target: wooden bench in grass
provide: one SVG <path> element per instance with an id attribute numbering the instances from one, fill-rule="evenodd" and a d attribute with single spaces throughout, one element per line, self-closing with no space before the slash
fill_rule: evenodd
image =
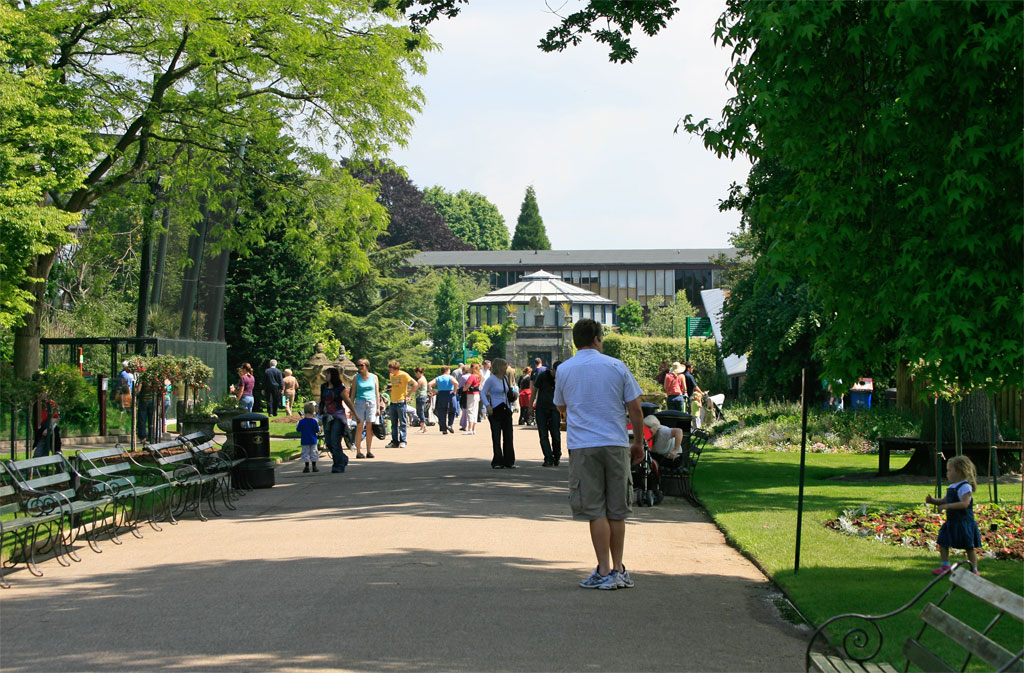
<path id="1" fill-rule="evenodd" d="M 196 463 L 195 456 L 187 444 L 176 439 L 171 441 L 149 444 L 147 448 L 153 461 L 162 469 L 169 474 L 173 491 L 171 507 L 173 516 L 179 516 L 189 511 L 194 511 L 199 519 L 203 521 L 208 520 L 202 510 L 202 501 L 205 499 L 211 511 L 216 515 L 221 515 L 216 506 L 215 496 L 218 490 L 218 474 L 204 472 Z"/>
<path id="2" fill-rule="evenodd" d="M 70 563 L 62 556 L 67 550 L 64 545 L 64 526 L 67 515 L 63 499 L 54 494 L 34 490 L 25 486 L 20 486 L 13 472 L 8 469 L 6 463 L 0 461 L 0 550 L 9 547 L 13 550 L 10 556 L 2 561 L 3 568 L 13 567 L 19 557 L 24 562 L 29 572 L 38 577 L 44 575 L 35 564 L 35 552 L 48 553 L 53 550 L 59 563 L 67 567 Z M 0 572 L 0 587 L 7 588 L 11 587 Z M 42 547 L 37 543 L 44 541 Z"/>
<path id="3" fill-rule="evenodd" d="M 955 565 L 952 572 L 936 578 L 904 606 L 885 615 L 871 616 L 856 614 L 839 615 L 824 622 L 813 634 L 806 651 L 805 668 L 809 671 L 813 665 L 823 673 L 894 673 L 898 670 L 888 663 L 872 661 L 882 649 L 883 637 L 880 623 L 911 608 L 937 583 L 950 585 L 937 602 L 926 604 L 920 612 L 921 624 L 916 634 L 907 634 L 902 650 L 906 660 L 902 670 L 906 671 L 911 666 L 924 671 L 964 671 L 970 663 L 973 667 L 983 666 L 996 671 L 1024 671 L 1024 644 L 1020 637 L 1020 627 L 1024 622 L 1024 597 L 971 573 L 968 563 Z M 968 601 L 978 604 L 987 614 L 980 630 L 966 624 L 941 607 L 953 593 L 960 594 L 954 602 L 961 607 Z M 816 651 L 814 647 L 819 637 L 827 637 L 824 630 L 840 620 L 849 620 L 854 625 L 843 635 L 838 654 Z M 1017 621 L 1008 649 L 990 638 L 993 629 L 1007 616 Z"/>
<path id="4" fill-rule="evenodd" d="M 161 469 L 139 465 L 122 447 L 79 451 L 72 461 L 78 472 L 92 479 L 106 483 L 116 490 L 116 496 L 124 513 L 124 520 L 134 536 L 142 538 L 138 525 L 139 517 L 145 501 L 149 501 L 149 525 L 157 531 L 162 530 L 157 523 L 157 504 L 161 503 L 164 517 L 175 523 L 170 506 L 172 486 L 171 477 Z"/>
<path id="5" fill-rule="evenodd" d="M 96 534 L 101 524 L 111 523 L 113 527 L 111 540 L 117 544 L 121 543 L 117 536 L 118 515 L 117 487 L 82 476 L 60 452 L 48 456 L 5 462 L 6 472 L 23 503 L 26 512 L 50 508 L 55 500 L 64 518 L 60 525 L 61 540 L 54 543 L 60 545 L 65 555 L 76 561 L 81 561 L 72 547 L 83 532 L 91 549 L 98 553 L 102 552 L 96 539 Z"/>

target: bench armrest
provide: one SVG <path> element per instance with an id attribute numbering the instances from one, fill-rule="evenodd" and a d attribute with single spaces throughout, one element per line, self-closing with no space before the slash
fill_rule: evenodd
<path id="1" fill-rule="evenodd" d="M 944 580 L 948 582 L 953 570 L 964 562 L 953 565 L 949 573 L 936 577 L 904 605 L 893 611 L 880 615 L 867 615 L 856 613 L 847 613 L 834 616 L 819 625 L 810 638 L 805 653 L 805 671 L 811 671 L 811 654 L 818 638 L 822 636 L 828 645 L 828 636 L 826 628 L 841 620 L 849 620 L 855 623 L 843 634 L 840 643 L 835 643 L 836 648 L 841 646 L 842 657 L 861 663 L 872 660 L 881 650 L 884 640 L 879 622 L 904 612 L 913 606 L 938 583 Z"/>

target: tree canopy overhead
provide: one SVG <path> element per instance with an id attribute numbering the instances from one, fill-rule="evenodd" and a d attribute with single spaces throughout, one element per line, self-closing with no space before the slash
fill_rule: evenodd
<path id="1" fill-rule="evenodd" d="M 960 388 L 993 387 L 1020 380 L 1023 349 L 1020 337 L 1024 316 L 1022 284 L 1022 130 L 1024 126 L 1021 68 L 1024 5 L 1016 2 L 901 3 L 897 2 L 792 3 L 731 1 L 716 28 L 716 39 L 733 51 L 736 60 L 728 80 L 736 89 L 719 122 L 686 120 L 687 129 L 700 135 L 708 148 L 725 157 L 743 153 L 757 161 L 770 160 L 790 177 L 759 196 L 758 210 L 765 218 L 764 269 L 781 285 L 803 277 L 813 302 L 822 307 L 823 325 L 816 344 L 829 377 L 849 380 L 887 354 L 874 339 L 889 338 L 893 349 L 921 367 L 933 390 L 952 384 Z"/>
<path id="2" fill-rule="evenodd" d="M 4 27 L 12 9 L 20 18 L 19 34 L 48 36 L 39 48 L 4 52 L 5 66 L 25 82 L 42 62 L 60 86 L 46 102 L 52 108 L 73 110 L 76 124 L 90 134 L 92 153 L 77 184 L 46 187 L 57 210 L 76 214 L 110 193 L 143 176 L 155 164 L 180 155 L 174 148 L 186 148 L 198 170 L 176 173 L 195 190 L 209 190 L 228 178 L 226 167 L 247 161 L 243 142 L 258 144 L 283 134 L 310 139 L 353 156 L 376 156 L 405 141 L 424 96 L 409 80 L 410 73 L 425 73 L 424 51 L 434 48 L 429 38 L 395 22 L 398 13 L 365 0 L 267 0 L 256 4 L 241 0 L 204 3 L 175 0 L 154 3 L 114 0 L 100 4 L 78 0 L 57 0 L 43 3 L 5 2 Z M 35 309 L 15 336 L 15 359 L 20 375 L 27 376 L 37 365 L 40 309 L 44 283 L 26 281 L 20 289 L 33 295 Z M 45 279 L 54 258 L 55 246 L 26 261 L 32 277 Z M 228 247 L 234 241 L 227 231 L 219 242 Z M 46 126 L 41 123 L 27 132 L 37 136 Z"/>

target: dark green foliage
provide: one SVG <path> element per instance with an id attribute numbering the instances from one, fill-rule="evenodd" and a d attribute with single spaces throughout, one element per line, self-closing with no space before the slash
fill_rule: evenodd
<path id="1" fill-rule="evenodd" d="M 657 374 L 660 362 L 664 360 L 681 362 L 685 359 L 686 347 L 686 339 L 654 338 L 615 334 L 605 334 L 603 350 L 604 354 L 620 359 L 627 365 L 643 386 L 645 381 L 652 382 Z M 707 392 L 717 393 L 725 391 L 728 383 L 717 347 L 713 339 L 690 338 L 690 360 L 694 365 L 694 374 L 700 388 Z"/>
<path id="2" fill-rule="evenodd" d="M 441 362 L 451 362 L 461 358 L 462 340 L 462 305 L 463 299 L 452 275 L 444 274 L 434 299 L 436 314 L 432 332 L 433 350 Z"/>
<path id="3" fill-rule="evenodd" d="M 758 209 L 766 215 L 763 272 L 780 285 L 805 283 L 824 320 L 814 342 L 828 377 L 848 379 L 892 360 L 892 351 L 916 364 L 934 391 L 950 386 L 996 388 L 1021 379 L 1024 345 L 1020 337 L 1024 316 L 1024 278 L 1021 153 L 1024 113 L 1020 55 L 1024 46 L 1024 4 L 1017 2 L 939 2 L 775 3 L 732 0 L 715 31 L 716 38 L 735 55 L 729 81 L 737 90 L 717 126 L 705 121 L 684 124 L 720 156 L 746 155 L 756 162 L 768 160 L 785 170 L 787 178 L 760 195 Z"/>
<path id="4" fill-rule="evenodd" d="M 643 326 L 643 309 L 639 303 L 635 300 L 630 299 L 617 310 L 618 326 L 622 333 L 627 334 L 639 334 Z"/>
<path id="5" fill-rule="evenodd" d="M 532 185 L 527 187 L 511 245 L 511 250 L 550 250 L 551 246 L 540 214 L 534 189 Z"/>
<path id="6" fill-rule="evenodd" d="M 358 165 L 353 172 L 360 180 L 377 187 L 377 201 L 388 210 L 390 222 L 387 229 L 378 239 L 379 246 L 386 247 L 407 244 L 418 250 L 472 250 L 472 246 L 456 237 L 434 206 L 424 200 L 424 195 L 398 167 L 386 162 L 379 163 Z"/>
<path id="7" fill-rule="evenodd" d="M 225 316 L 225 331 L 228 341 L 229 368 L 231 373 L 242 362 L 250 362 L 259 375 L 272 358 L 284 363 L 301 366 L 312 354 L 316 339 L 313 329 L 320 311 L 320 302 L 318 298 L 322 296 L 323 278 L 310 263 L 298 256 L 293 248 L 283 240 L 283 231 L 269 235 L 264 245 L 251 250 L 251 255 L 244 257 L 233 256 L 226 289 Z"/>

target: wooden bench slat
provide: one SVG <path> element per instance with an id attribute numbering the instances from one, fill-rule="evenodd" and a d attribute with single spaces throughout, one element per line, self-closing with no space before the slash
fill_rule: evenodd
<path id="1" fill-rule="evenodd" d="M 1008 614 L 1019 621 L 1024 623 L 1024 597 L 973 574 L 966 567 L 960 566 L 954 573 L 951 579 L 952 583 L 968 592 L 993 607 Z"/>
<path id="2" fill-rule="evenodd" d="M 823 673 L 863 673 L 866 669 L 859 663 L 851 660 L 843 659 L 842 657 L 826 655 L 822 653 L 811 653 L 812 660 Z"/>
<path id="3" fill-rule="evenodd" d="M 931 673 L 956 673 L 955 669 L 951 668 L 948 664 L 923 646 L 916 639 L 910 638 L 904 644 L 902 651 L 909 661 L 913 663 L 923 671 L 927 671 Z"/>
<path id="4" fill-rule="evenodd" d="M 833 664 L 833 659 L 839 659 L 837 658 L 828 656 L 814 651 L 810 656 L 813 663 L 822 673 L 844 673 Z"/>
<path id="5" fill-rule="evenodd" d="M 880 662 L 878 665 L 881 673 L 901 673 L 898 669 L 886 662 Z"/>
<path id="6" fill-rule="evenodd" d="M 957 643 L 965 649 L 986 662 L 994 668 L 999 669 L 1006 665 L 1013 659 L 1014 655 L 987 637 L 933 604 L 929 603 L 922 611 L 921 618 L 928 624 Z"/>

